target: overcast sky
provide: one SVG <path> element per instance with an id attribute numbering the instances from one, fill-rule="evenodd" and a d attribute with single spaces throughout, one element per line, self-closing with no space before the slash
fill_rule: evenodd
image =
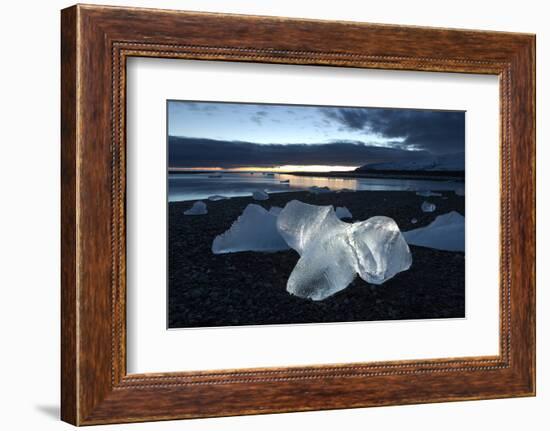
<path id="1" fill-rule="evenodd" d="M 465 112 L 400 109 L 257 104 L 168 101 L 169 163 L 171 167 L 239 168 L 246 167 L 265 167 L 285 165 L 310 165 L 357 166 L 373 163 L 420 159 L 436 155 L 464 153 Z"/>

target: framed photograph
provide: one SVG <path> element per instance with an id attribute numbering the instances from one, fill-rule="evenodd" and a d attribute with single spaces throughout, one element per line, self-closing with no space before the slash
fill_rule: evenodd
<path id="1" fill-rule="evenodd" d="M 62 10 L 62 386 L 61 419 L 76 425 L 83 425 L 528 396 L 535 395 L 535 35 L 81 5 Z"/>

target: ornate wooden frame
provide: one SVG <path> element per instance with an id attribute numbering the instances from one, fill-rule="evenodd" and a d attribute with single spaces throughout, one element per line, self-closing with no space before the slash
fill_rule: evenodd
<path id="1" fill-rule="evenodd" d="M 263 17 L 78 5 L 62 10 L 62 95 L 62 384 L 61 419 L 76 425 L 375 406 L 535 395 L 535 35 Z M 444 358 L 435 360 L 342 364 L 338 365 L 130 375 L 126 374 L 125 329 L 125 135 L 126 59 L 133 56 L 414 70 L 492 74 L 500 76 L 501 136 L 501 182 L 500 355 L 493 357 Z"/>

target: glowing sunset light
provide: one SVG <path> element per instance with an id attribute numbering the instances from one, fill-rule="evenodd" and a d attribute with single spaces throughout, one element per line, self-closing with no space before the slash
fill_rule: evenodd
<path id="1" fill-rule="evenodd" d="M 169 167 L 168 169 L 171 171 L 222 171 L 226 169 L 224 169 L 220 167 Z"/>

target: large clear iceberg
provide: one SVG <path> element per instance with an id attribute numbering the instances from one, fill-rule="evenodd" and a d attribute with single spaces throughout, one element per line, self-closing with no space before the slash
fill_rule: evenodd
<path id="1" fill-rule="evenodd" d="M 337 216 L 332 206 L 314 206 L 294 200 L 287 204 L 277 218 L 277 229 L 288 245 L 299 253 L 300 257 L 287 282 L 287 291 L 297 296 L 314 300 L 322 300 L 345 288 L 353 281 L 357 274 L 365 281 L 375 284 L 381 284 L 398 273 L 408 269 L 412 263 L 412 257 L 407 244 L 394 220 L 387 217 L 379 216 L 351 224 L 341 221 Z"/>
<path id="2" fill-rule="evenodd" d="M 254 251 L 271 252 L 289 249 L 287 244 L 278 232 L 276 224 L 278 213 L 282 210 L 277 207 L 273 207 L 268 211 L 259 205 L 253 204 L 249 204 L 242 213 L 232 225 L 231 228 L 222 234 L 215 237 L 212 246 L 212 253 L 219 254 L 246 251 Z"/>
<path id="3" fill-rule="evenodd" d="M 414 245 L 427 247 L 441 250 L 454 251 L 465 251 L 465 218 L 455 210 L 446 214 L 438 216 L 432 223 L 427 226 L 419 228 L 403 233 L 406 240 L 409 244 Z"/>
<path id="4" fill-rule="evenodd" d="M 204 215 L 208 213 L 206 204 L 202 201 L 196 201 L 191 208 L 185 211 L 184 210 L 184 215 Z"/>

